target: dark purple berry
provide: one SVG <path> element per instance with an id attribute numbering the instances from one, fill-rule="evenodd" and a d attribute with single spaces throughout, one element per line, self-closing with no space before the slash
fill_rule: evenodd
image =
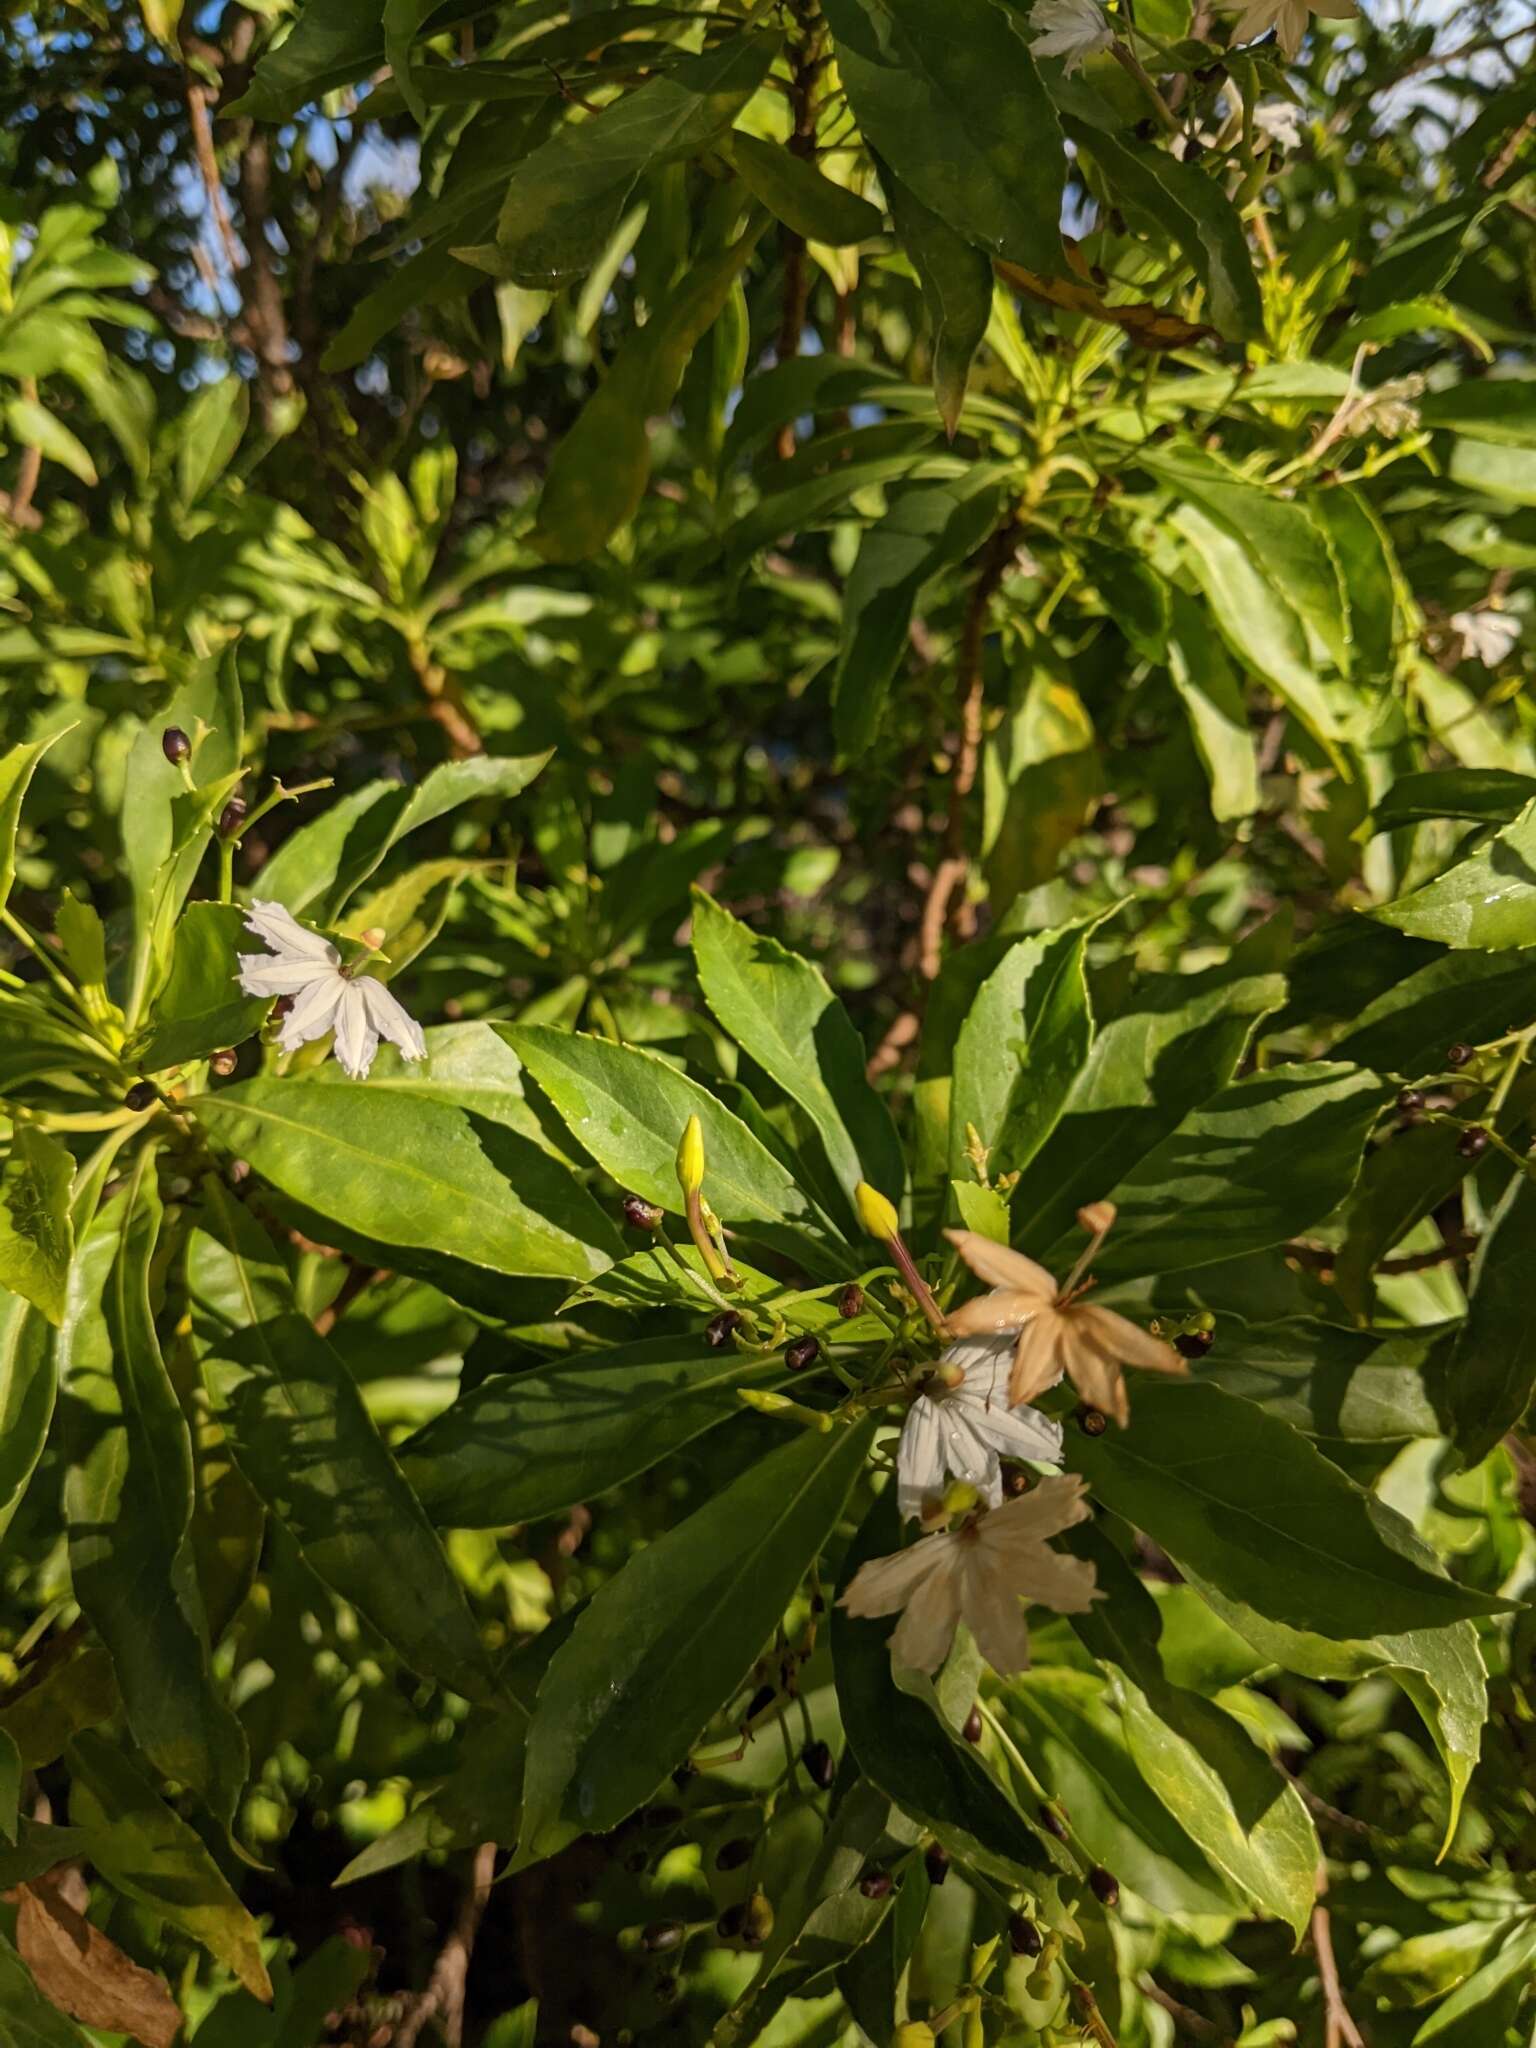
<path id="1" fill-rule="evenodd" d="M 135 1113 L 139 1113 L 151 1107 L 159 1098 L 159 1093 L 154 1083 L 146 1080 L 136 1083 L 127 1090 L 124 1098 L 125 1106 Z"/>
<path id="2" fill-rule="evenodd" d="M 1475 1056 L 1475 1048 L 1464 1042 L 1457 1042 L 1449 1047 L 1446 1054 L 1447 1065 L 1458 1069 L 1468 1064 Z"/>
<path id="3" fill-rule="evenodd" d="M 725 1310 L 713 1318 L 706 1327 L 706 1340 L 711 1347 L 717 1349 L 726 1347 L 733 1332 L 740 1324 L 742 1319 L 740 1313 L 734 1310 Z"/>
<path id="4" fill-rule="evenodd" d="M 1082 1433 L 1092 1438 L 1101 1437 L 1107 1428 L 1107 1418 L 1103 1412 L 1086 1403 L 1080 1404 L 1075 1413 L 1075 1419 Z"/>
<path id="5" fill-rule="evenodd" d="M 799 1372 L 811 1365 L 819 1357 L 820 1345 L 815 1336 L 807 1335 L 790 1344 L 784 1352 L 784 1363 L 791 1372 Z"/>
<path id="6" fill-rule="evenodd" d="M 1010 1917 L 1008 1925 L 1009 1942 L 1012 1953 L 1019 1956 L 1035 1957 L 1040 1954 L 1043 1946 L 1042 1939 L 1034 1924 L 1023 1914 L 1015 1912 Z"/>
<path id="7" fill-rule="evenodd" d="M 649 1827 L 673 1827 L 684 1818 L 683 1811 L 680 1807 L 673 1805 L 658 1805 L 646 1809 L 642 1816 L 642 1825 Z"/>
<path id="8" fill-rule="evenodd" d="M 727 1940 L 737 1939 L 741 1934 L 746 1918 L 745 1903 L 739 1903 L 726 1908 L 722 1913 L 716 1923 L 716 1930 L 720 1937 Z"/>
<path id="9" fill-rule="evenodd" d="M 1002 1471 L 1002 1486 L 1005 1495 L 1010 1498 L 1018 1498 L 1028 1491 L 1031 1483 L 1030 1476 L 1022 1467 L 1015 1465 L 1005 1465 Z"/>
<path id="10" fill-rule="evenodd" d="M 648 1952 L 661 1953 L 677 1948 L 683 1941 L 685 1932 L 683 1925 L 676 1921 L 663 1921 L 649 1924 L 643 1931 L 641 1938 L 642 1944 Z"/>
<path id="11" fill-rule="evenodd" d="M 872 1900 L 877 1900 L 888 1896 L 893 1888 L 894 1881 L 889 1871 L 877 1869 L 866 1872 L 859 1880 L 858 1888 L 863 1896 Z"/>
<path id="12" fill-rule="evenodd" d="M 182 728 L 172 726 L 162 732 L 162 751 L 167 761 L 172 765 L 178 765 L 189 758 L 191 753 L 191 743 L 188 735 Z"/>
<path id="13" fill-rule="evenodd" d="M 925 1852 L 924 1859 L 925 1869 L 930 1882 L 935 1885 L 943 1884 L 947 1878 L 951 1860 L 947 1851 L 938 1843 L 932 1843 Z"/>
<path id="14" fill-rule="evenodd" d="M 248 813 L 249 806 L 245 799 L 233 795 L 226 803 L 220 813 L 217 823 L 217 831 L 220 838 L 228 839 L 238 832 Z"/>
<path id="15" fill-rule="evenodd" d="M 1473 1126 L 1462 1132 L 1457 1143 L 1457 1151 L 1463 1158 L 1474 1159 L 1480 1156 L 1489 1146 L 1489 1136 L 1486 1130 L 1479 1126 Z"/>
<path id="16" fill-rule="evenodd" d="M 979 1708 L 973 1705 L 964 1723 L 961 1731 L 964 1739 L 973 1744 L 977 1744 L 981 1741 L 983 1732 L 983 1723 Z"/>
<path id="17" fill-rule="evenodd" d="M 1120 1889 L 1116 1878 L 1106 1869 L 1101 1866 L 1094 1866 L 1089 1873 L 1089 1884 L 1097 1899 L 1107 1908 L 1113 1908 L 1118 1902 Z"/>
<path id="18" fill-rule="evenodd" d="M 1205 1356 L 1211 1349 L 1214 1343 L 1214 1333 L 1209 1330 L 1197 1330 L 1179 1334 L 1173 1340 L 1175 1349 L 1186 1359 L 1197 1359 Z"/>
<path id="19" fill-rule="evenodd" d="M 221 1077 L 227 1077 L 236 1070 L 238 1056 L 234 1049 L 227 1048 L 216 1051 L 210 1055 L 208 1063 L 211 1073 Z"/>
<path id="20" fill-rule="evenodd" d="M 622 1201 L 623 1220 L 629 1227 L 653 1233 L 662 1222 L 663 1210 L 633 1194 L 627 1194 Z"/>
<path id="21" fill-rule="evenodd" d="M 813 1740 L 801 1751 L 801 1761 L 811 1782 L 822 1790 L 829 1790 L 836 1776 L 836 1763 L 829 1745 L 822 1740 Z"/>
<path id="22" fill-rule="evenodd" d="M 771 1706 L 776 1696 L 775 1688 L 765 1684 L 755 1692 L 748 1706 L 745 1719 L 750 1721 L 756 1718 Z"/>
<path id="23" fill-rule="evenodd" d="M 1050 1802 L 1043 1802 L 1040 1808 L 1040 1820 L 1043 1827 L 1058 1840 L 1066 1842 L 1069 1836 L 1068 1826 L 1064 1815 L 1058 1806 Z"/>
<path id="24" fill-rule="evenodd" d="M 837 1300 L 838 1314 L 845 1319 L 853 1319 L 864 1313 L 865 1299 L 863 1290 L 858 1284 L 850 1284 L 842 1289 Z"/>
<path id="25" fill-rule="evenodd" d="M 727 1872 L 737 1869 L 750 1860 L 754 1846 L 752 1838 L 741 1837 L 726 1841 L 715 1856 L 715 1867 L 717 1871 Z"/>

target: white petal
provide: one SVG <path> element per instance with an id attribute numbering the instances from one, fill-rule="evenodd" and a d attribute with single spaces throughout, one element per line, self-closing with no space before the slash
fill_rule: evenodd
<path id="1" fill-rule="evenodd" d="M 1019 1592 L 994 1560 L 978 1550 L 967 1558 L 961 1586 L 961 1612 L 985 1660 L 1001 1675 L 1019 1671 L 1029 1665 L 1029 1639 Z"/>
<path id="2" fill-rule="evenodd" d="M 1047 1538 L 1084 1520 L 1090 1512 L 1084 1493 L 1084 1481 L 1077 1473 L 1042 1480 L 1028 1492 L 1013 1499 L 987 1515 L 979 1524 L 979 1542 L 987 1549 L 1015 1556 L 1025 1555 Z"/>
<path id="3" fill-rule="evenodd" d="M 1054 1300 L 1056 1293 L 1056 1282 L 1044 1268 L 1024 1255 L 972 1231 L 948 1229 L 944 1233 L 973 1272 L 991 1287 L 1009 1290 L 1030 1296 L 1039 1301 Z"/>
<path id="4" fill-rule="evenodd" d="M 284 906 L 276 902 L 256 900 L 250 905 L 245 921 L 246 928 L 262 939 L 277 953 L 325 962 L 333 966 L 339 965 L 339 953 L 327 940 L 301 926 Z"/>
<path id="5" fill-rule="evenodd" d="M 366 1077 L 378 1048 L 379 1037 L 371 1021 L 368 1008 L 359 983 L 345 982 L 336 1017 L 334 1050 L 339 1063 L 350 1078 L 361 1079 Z"/>
<path id="6" fill-rule="evenodd" d="M 906 1519 L 919 1519 L 926 1498 L 943 1492 L 945 1483 L 945 1458 L 938 1403 L 926 1397 L 919 1397 L 908 1414 L 898 1446 L 898 1503 L 901 1516 Z"/>
<path id="7" fill-rule="evenodd" d="M 299 993 L 316 981 L 335 976 L 338 970 L 323 960 L 298 959 L 291 955 L 252 954 L 238 956 L 238 980 L 243 993 L 253 997 L 272 997 Z"/>
<path id="8" fill-rule="evenodd" d="M 974 1397 L 968 1387 L 951 1399 L 964 1405 L 965 1416 L 974 1432 L 1001 1457 L 1057 1464 L 1061 1463 L 1063 1434 L 1060 1425 L 1028 1406 L 1010 1409 L 1005 1402 Z"/>
<path id="9" fill-rule="evenodd" d="M 997 1453 L 973 1424 L 974 1408 L 952 1397 L 939 1403 L 939 1424 L 942 1435 L 944 1461 L 950 1473 L 976 1488 L 991 1507 L 1002 1499 L 1002 1476 Z"/>
<path id="10" fill-rule="evenodd" d="M 291 1052 L 308 1041 L 322 1037 L 332 1028 L 336 1012 L 348 986 L 340 974 L 329 974 L 322 978 L 318 976 L 299 998 L 284 1021 L 277 1041 L 281 1050 Z"/>
<path id="11" fill-rule="evenodd" d="M 989 1336 L 998 1333 L 1016 1333 L 1043 1305 L 1035 1294 L 1002 1288 L 996 1288 L 946 1312 L 946 1322 L 951 1332 L 962 1338 Z"/>
<path id="12" fill-rule="evenodd" d="M 422 1029 L 381 981 L 371 977 L 362 977 L 355 984 L 361 994 L 371 1023 L 380 1037 L 396 1045 L 407 1060 L 415 1061 L 427 1058 L 427 1046 Z"/>
<path id="13" fill-rule="evenodd" d="M 939 1669 L 948 1654 L 961 1611 L 961 1577 L 958 1554 L 952 1552 L 946 1555 L 939 1567 L 928 1574 L 910 1600 L 889 1644 L 893 1664 L 930 1673 Z"/>
<path id="14" fill-rule="evenodd" d="M 1089 1304 L 1080 1304 L 1065 1312 L 1068 1323 L 1102 1356 L 1114 1362 L 1175 1374 L 1188 1374 L 1188 1365 L 1175 1348 L 1111 1309 Z"/>

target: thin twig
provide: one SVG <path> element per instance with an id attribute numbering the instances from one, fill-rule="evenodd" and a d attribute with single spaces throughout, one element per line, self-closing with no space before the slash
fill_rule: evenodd
<path id="1" fill-rule="evenodd" d="M 16 527 L 26 529 L 35 529 L 41 525 L 41 518 L 33 509 L 32 502 L 40 476 L 42 455 L 40 447 L 27 443 L 22 447 L 18 462 L 16 482 L 5 506 L 6 514 Z M 23 399 L 35 405 L 40 401 L 36 379 L 24 377 L 19 381 Z"/>
<path id="2" fill-rule="evenodd" d="M 195 155 L 211 213 L 219 234 L 231 275 L 242 268 L 246 256 L 235 234 L 219 169 L 208 107 L 208 93 L 204 86 L 188 75 L 185 91 Z"/>
<path id="3" fill-rule="evenodd" d="M 391 2048 L 413 2048 L 428 2021 L 436 2018 L 446 2048 L 462 2048 L 467 1977 L 476 1937 L 488 1902 L 494 1875 L 496 1843 L 484 1842 L 474 1852 L 470 1883 L 463 1897 L 455 1924 L 440 1952 L 425 1991 L 392 2034 Z"/>
<path id="4" fill-rule="evenodd" d="M 1330 1914 L 1324 1902 L 1327 1886 L 1326 1865 L 1319 1864 L 1317 1878 L 1317 1900 L 1311 1916 L 1311 1936 L 1324 1998 L 1325 2048 L 1368 2048 L 1349 2012 L 1344 2000 L 1332 1943 Z"/>

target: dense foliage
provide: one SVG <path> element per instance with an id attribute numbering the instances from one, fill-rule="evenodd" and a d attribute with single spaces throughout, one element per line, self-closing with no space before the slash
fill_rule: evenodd
<path id="1" fill-rule="evenodd" d="M 39 0 L 0 21 L 0 1895 L 0 2039 L 30 2048 L 605 2044 L 1061 2048 L 1527 2048 L 1536 2038 L 1536 1425 L 1536 1067 L 1536 9 L 1317 0 L 680 0 Z"/>

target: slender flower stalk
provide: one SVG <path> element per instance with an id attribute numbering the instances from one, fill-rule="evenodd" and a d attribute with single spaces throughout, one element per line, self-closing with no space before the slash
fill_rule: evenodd
<path id="1" fill-rule="evenodd" d="M 677 1153 L 676 1172 L 685 1203 L 685 1215 L 690 1235 L 711 1278 L 721 1286 L 736 1287 L 740 1282 L 726 1255 L 720 1222 L 702 1196 L 705 1167 L 705 1153 L 701 1122 L 696 1113 L 687 1119 Z"/>
<path id="2" fill-rule="evenodd" d="M 945 1318 L 900 1234 L 898 1213 L 890 1200 L 868 1183 L 860 1181 L 855 1189 L 855 1203 L 860 1222 L 871 1237 L 885 1245 L 907 1288 L 934 1329 L 942 1334 L 949 1334 Z"/>

